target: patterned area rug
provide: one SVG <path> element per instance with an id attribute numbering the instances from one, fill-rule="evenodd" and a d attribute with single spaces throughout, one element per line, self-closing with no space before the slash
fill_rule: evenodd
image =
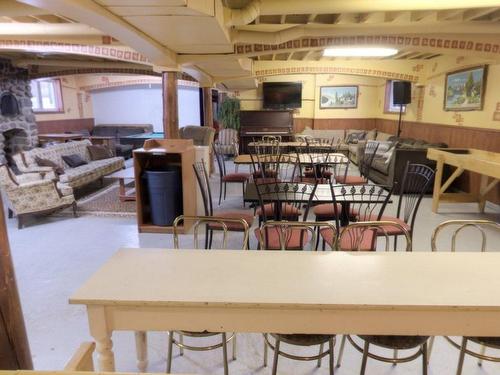
<path id="1" fill-rule="evenodd" d="M 136 202 L 133 201 L 121 202 L 119 198 L 119 187 L 117 183 L 114 183 L 105 187 L 98 191 L 77 199 L 77 211 L 78 215 L 109 216 L 132 217 L 136 215 Z M 66 209 L 60 213 L 66 216 L 67 215 L 72 215 L 71 209 Z"/>

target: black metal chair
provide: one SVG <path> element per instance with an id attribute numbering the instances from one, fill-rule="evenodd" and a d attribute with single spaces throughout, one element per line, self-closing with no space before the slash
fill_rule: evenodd
<path id="1" fill-rule="evenodd" d="M 205 216 L 210 217 L 216 217 L 230 219 L 242 219 L 247 223 L 248 227 L 252 226 L 254 219 L 254 215 L 239 211 L 214 211 L 213 207 L 213 203 L 208 174 L 203 160 L 200 162 L 196 162 L 192 165 L 194 170 L 200 190 L 203 202 Z M 222 226 L 217 223 L 207 223 L 206 227 L 205 248 L 208 249 L 212 247 L 213 232 L 223 230 Z M 227 222 L 227 231 L 238 232 L 243 232 L 245 228 L 237 223 L 233 222 Z M 246 247 L 249 247 L 248 242 Z"/>
<path id="2" fill-rule="evenodd" d="M 414 228 L 417 213 L 422 199 L 429 185 L 433 183 L 434 175 L 435 171 L 426 165 L 418 164 L 411 164 L 407 162 L 401 184 L 399 184 L 399 197 L 396 216 L 382 216 L 381 220 L 393 221 L 397 222 L 410 233 L 411 238 L 413 238 Z M 397 238 L 403 234 L 398 227 L 394 227 L 387 230 L 387 234 L 394 237 L 394 251 L 396 251 L 397 243 Z"/>
<path id="3" fill-rule="evenodd" d="M 330 182 L 330 189 L 332 197 L 332 201 L 331 205 L 335 222 L 338 229 L 339 236 L 343 230 L 341 227 L 345 227 L 349 222 L 372 221 L 380 221 L 392 194 L 392 189 L 387 189 L 383 186 L 369 184 L 363 185 L 335 185 Z M 331 247 L 336 241 L 331 232 L 324 228 L 320 233 L 323 240 L 322 247 L 324 251 L 326 243 Z M 370 242 L 363 242 L 362 251 L 372 251 L 373 247 Z M 345 244 L 339 244 L 345 251 L 350 248 Z"/>
<path id="4" fill-rule="evenodd" d="M 500 355 L 494 356 L 490 355 L 486 355 L 486 349 L 500 350 L 500 338 L 496 337 L 462 337 L 460 344 L 449 337 L 445 336 L 445 339 L 454 347 L 460 351 L 456 374 L 461 375 L 466 354 L 474 357 L 478 359 L 478 365 L 481 366 L 483 360 L 494 362 L 500 362 Z M 438 238 L 445 228 L 450 227 L 458 227 L 452 233 L 450 251 L 455 252 L 456 250 L 458 234 L 465 229 L 473 229 L 479 232 L 481 236 L 481 252 L 487 251 L 487 237 L 484 229 L 488 228 L 500 232 L 500 223 L 487 220 L 450 220 L 442 223 L 436 227 L 431 238 L 431 247 L 432 251 L 438 251 Z M 480 345 L 480 351 L 477 352 L 467 348 L 469 341 Z M 431 351 L 434 339 L 432 337 L 429 347 L 429 351 Z"/>
<path id="5" fill-rule="evenodd" d="M 374 141 L 368 141 L 365 147 L 364 152 L 359 163 L 359 169 L 360 175 L 358 176 L 352 175 L 338 176 L 336 183 L 350 185 L 362 185 L 368 183 L 370 175 L 371 168 L 379 146 L 379 143 Z"/>
<path id="6" fill-rule="evenodd" d="M 298 221 L 301 215 L 304 222 L 307 219 L 312 200 L 316 191 L 317 183 L 312 184 L 295 182 L 265 182 L 263 183 L 256 183 L 256 188 L 259 200 L 259 226 L 264 222 L 271 220 L 276 221 Z M 265 248 L 280 249 L 278 234 L 276 231 L 268 231 L 264 239 Z M 298 235 L 294 242 L 295 249 L 301 247 L 301 237 Z M 260 244 L 262 242 L 260 228 L 255 229 L 255 235 Z M 305 204 L 304 211 L 301 210 Z"/>
<path id="7" fill-rule="evenodd" d="M 219 194 L 219 206 L 223 195 L 226 200 L 227 184 L 230 183 L 237 183 L 242 185 L 242 193 L 244 196 L 245 185 L 248 180 L 252 175 L 249 173 L 236 173 L 238 172 L 230 173 L 226 173 L 226 167 L 224 158 L 223 154 L 219 152 L 219 148 L 217 143 L 214 143 L 212 147 L 213 147 L 214 156 L 217 162 L 219 173 L 219 187 L 220 185 Z"/>

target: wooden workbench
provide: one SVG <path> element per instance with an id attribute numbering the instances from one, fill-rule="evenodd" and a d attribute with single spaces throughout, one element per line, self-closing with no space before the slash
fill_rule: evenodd
<path id="1" fill-rule="evenodd" d="M 474 149 L 442 149 L 428 148 L 427 158 L 437 162 L 434 185 L 432 211 L 437 214 L 440 202 L 451 202 L 455 203 L 474 202 L 478 202 L 480 212 L 484 212 L 486 200 L 486 195 L 497 185 L 500 180 L 500 153 L 497 153 Z M 465 171 L 469 171 L 477 173 L 481 175 L 480 189 L 478 193 L 446 193 L 446 190 L 450 187 L 454 180 L 460 176 Z M 456 167 L 455 171 L 451 175 L 444 183 L 442 183 L 443 171 L 445 165 Z"/>
<path id="2" fill-rule="evenodd" d="M 365 252 L 302 252 L 215 250 L 121 249 L 70 298 L 70 303 L 87 305 L 90 332 L 97 344 L 98 364 L 101 371 L 114 371 L 114 359 L 111 336 L 115 330 L 137 330 L 136 336 L 139 368 L 142 372 L 147 368 L 146 331 L 192 330 L 203 331 L 348 334 L 500 336 L 500 279 L 498 275 L 499 253 Z"/>

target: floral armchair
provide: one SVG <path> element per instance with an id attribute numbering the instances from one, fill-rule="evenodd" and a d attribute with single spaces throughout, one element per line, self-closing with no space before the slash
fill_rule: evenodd
<path id="1" fill-rule="evenodd" d="M 7 165 L 0 165 L 0 186 L 4 193 L 7 199 L 7 205 L 9 209 L 9 218 L 16 214 L 18 221 L 18 229 L 23 228 L 25 219 L 28 215 L 32 215 L 52 212 L 58 209 L 72 206 L 74 215 L 76 218 L 76 202 L 71 188 L 58 189 L 54 180 L 53 173 L 25 173 L 21 175 L 15 175 Z"/>
<path id="2" fill-rule="evenodd" d="M 219 131 L 218 136 L 218 149 L 221 154 L 226 155 L 238 156 L 238 152 L 239 148 L 238 141 L 239 139 L 237 130 L 229 128 L 224 128 Z"/>

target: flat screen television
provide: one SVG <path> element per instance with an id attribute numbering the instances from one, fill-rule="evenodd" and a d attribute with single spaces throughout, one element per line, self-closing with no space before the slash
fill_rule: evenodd
<path id="1" fill-rule="evenodd" d="M 263 82 L 263 109 L 283 109 L 300 108 L 302 99 L 302 83 L 298 82 Z"/>

